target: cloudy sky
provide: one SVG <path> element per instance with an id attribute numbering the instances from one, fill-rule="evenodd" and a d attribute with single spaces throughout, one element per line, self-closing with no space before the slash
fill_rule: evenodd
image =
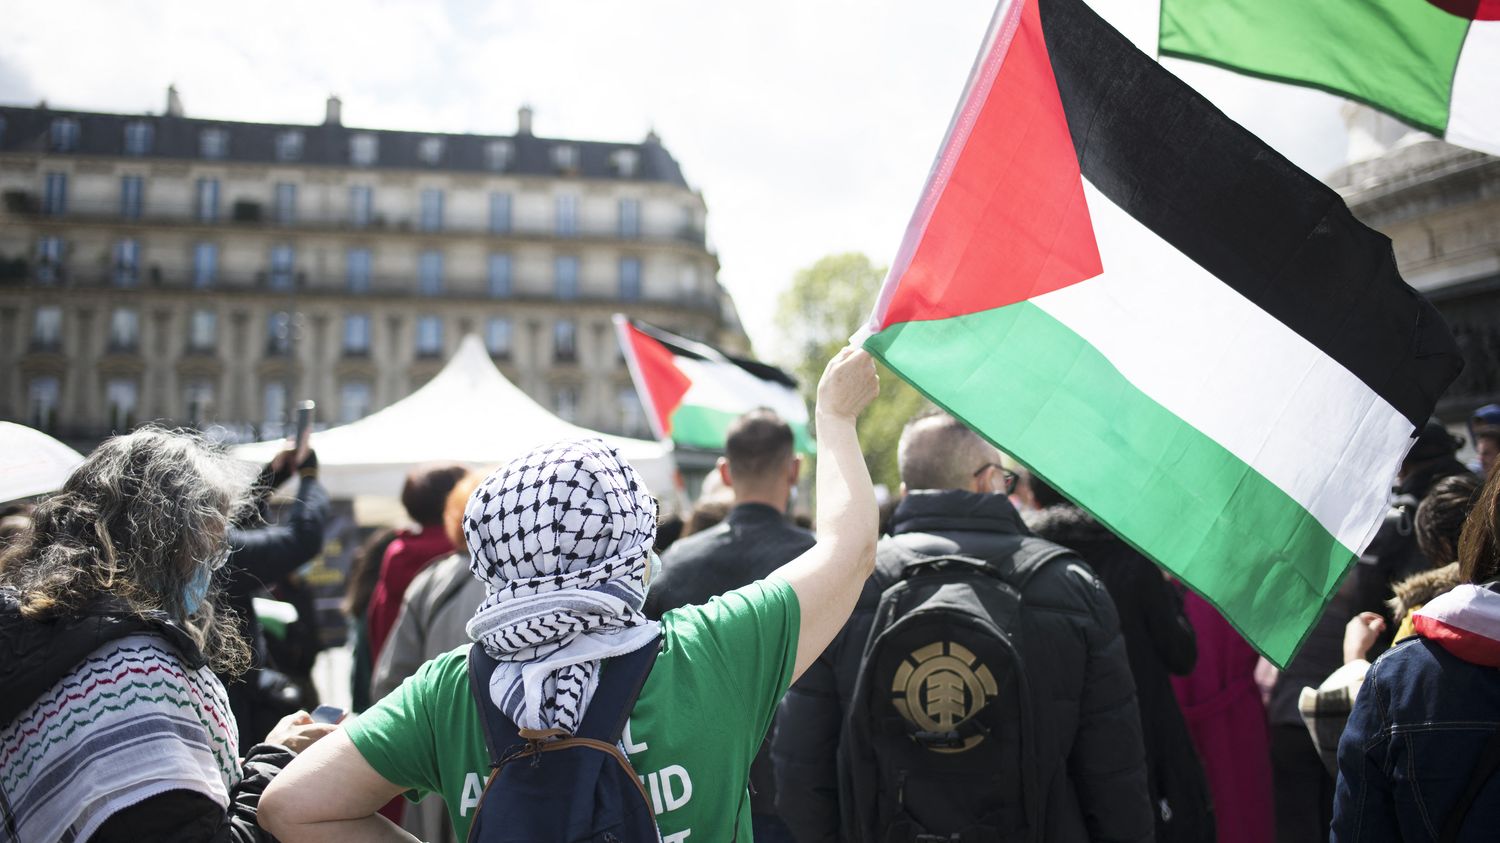
<path id="1" fill-rule="evenodd" d="M 721 279 L 731 290 L 761 355 L 775 358 L 774 296 L 798 269 L 829 253 L 856 250 L 887 264 L 896 248 L 993 9 L 992 0 L 770 0 L 740 4 L 689 0 L 388 0 L 211 4 L 149 0 L 106 4 L 94 0 L 0 1 L 8 25 L 0 51 L 0 102 L 123 112 L 161 111 L 168 83 L 177 84 L 189 115 L 253 121 L 320 122 L 328 93 L 343 97 L 345 125 L 454 132 L 511 133 L 519 104 L 533 105 L 538 135 L 636 141 L 654 126 L 708 203 L 710 237 L 721 258 Z M 1336 98 L 1169 59 L 1167 66 L 1304 168 L 1320 177 L 1343 162 L 1346 140 Z M 1141 45 L 1154 44 L 1156 0 L 1089 0 L 1097 9 Z"/>

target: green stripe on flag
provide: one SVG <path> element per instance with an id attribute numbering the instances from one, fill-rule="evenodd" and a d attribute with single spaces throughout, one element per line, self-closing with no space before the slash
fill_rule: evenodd
<path id="1" fill-rule="evenodd" d="M 1295 500 L 1229 451 L 1157 403 L 1121 375 L 1093 346 L 1033 303 L 1022 303 L 948 319 L 897 324 L 869 337 L 864 346 L 939 405 L 967 423 L 1094 514 L 1120 536 L 1165 565 L 1208 600 L 1268 658 L 1284 667 L 1356 557 Z"/>
<path id="2" fill-rule="evenodd" d="M 1267 78 L 1318 87 L 1368 103 L 1442 137 L 1447 125 L 1453 78 L 1470 22 L 1440 9 L 1428 0 L 1161 0 L 1160 54 L 1203 61 Z"/>
<path id="3" fill-rule="evenodd" d="M 671 416 L 671 439 L 677 446 L 714 450 L 723 450 L 729 425 L 742 413 L 717 410 L 706 406 L 685 404 L 678 407 Z M 789 422 L 793 432 L 795 449 L 800 453 L 809 454 L 817 453 L 806 423 Z"/>

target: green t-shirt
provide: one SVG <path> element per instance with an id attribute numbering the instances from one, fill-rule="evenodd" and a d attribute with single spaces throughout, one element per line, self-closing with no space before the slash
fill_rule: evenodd
<path id="1" fill-rule="evenodd" d="M 669 611 L 662 620 L 663 647 L 630 716 L 622 743 L 651 798 L 664 843 L 752 839 L 747 785 L 750 766 L 792 677 L 800 623 L 799 604 L 789 584 L 773 576 L 695 606 Z M 465 645 L 429 661 L 392 693 L 347 726 L 346 733 L 371 766 L 386 779 L 421 795 L 437 793 L 445 800 L 458 839 L 464 840 L 490 770 L 481 721 L 470 692 Z"/>

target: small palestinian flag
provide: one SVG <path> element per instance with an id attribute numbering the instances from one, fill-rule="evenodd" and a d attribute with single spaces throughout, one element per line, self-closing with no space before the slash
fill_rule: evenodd
<path id="1" fill-rule="evenodd" d="M 753 409 L 771 408 L 793 429 L 796 448 L 803 453 L 815 452 L 809 433 L 807 408 L 792 377 L 774 366 L 729 355 L 715 348 L 617 314 L 613 317 L 625 357 L 657 438 L 680 447 L 723 450 L 727 429 L 738 416 Z"/>
<path id="2" fill-rule="evenodd" d="M 1272 661 L 1285 665 L 1385 513 L 1391 480 L 1420 427 L 1462 364 L 1451 336 L 1437 312 L 1399 278 L 1388 239 L 1357 222 L 1337 195 L 1245 131 L 1107 25 L 1080 0 L 1002 1 L 862 342 L 901 377 L 1015 457 L 1203 595 Z"/>
<path id="3" fill-rule="evenodd" d="M 1452 143 L 1500 156 L 1500 0 L 1161 0 L 1159 47 L 1161 54 L 1207 62 L 1245 73 L 1322 89 L 1369 104 Z"/>

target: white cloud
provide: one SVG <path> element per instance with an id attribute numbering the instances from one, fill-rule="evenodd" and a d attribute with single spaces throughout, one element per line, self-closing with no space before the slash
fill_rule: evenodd
<path id="1" fill-rule="evenodd" d="M 244 120 L 319 122 L 326 94 L 339 93 L 348 125 L 445 131 L 510 132 L 520 103 L 534 104 L 539 135 L 636 140 L 653 125 L 709 203 L 711 237 L 721 253 L 722 273 L 762 354 L 772 356 L 774 297 L 795 271 L 827 253 L 856 249 L 887 263 L 894 253 L 993 8 L 988 0 L 913 3 L 894 0 L 765 0 L 756 4 L 647 0 L 509 0 L 267 2 L 233 5 L 141 0 L 127 4 L 53 0 L 9 4 L 6 43 L 0 46 L 0 101 L 17 102 L 43 97 L 58 106 L 126 112 L 162 109 L 166 84 L 176 82 L 190 114 Z M 1168 66 L 1306 169 L 1321 175 L 1341 161 L 1345 142 L 1335 98 L 1172 60 Z M 1091 1 L 1140 44 L 1154 39 L 1155 2 Z"/>

